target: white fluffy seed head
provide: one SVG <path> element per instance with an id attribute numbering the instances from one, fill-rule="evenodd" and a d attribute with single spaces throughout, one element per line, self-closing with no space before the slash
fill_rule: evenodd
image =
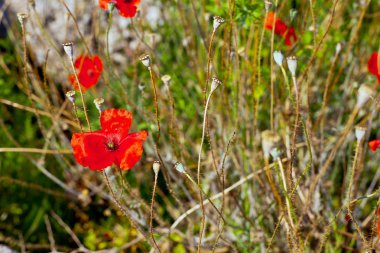
<path id="1" fill-rule="evenodd" d="M 292 75 L 293 76 L 297 75 L 296 74 L 297 66 L 297 58 L 294 56 L 289 56 L 291 57 L 287 57 L 287 62 L 288 68 Z"/>
<path id="2" fill-rule="evenodd" d="M 143 55 L 139 58 L 143 65 L 146 67 L 150 68 L 151 64 L 151 60 L 150 55 L 146 54 Z"/>
<path id="3" fill-rule="evenodd" d="M 284 58 L 283 54 L 279 51 L 274 51 L 273 54 L 274 59 L 277 65 L 282 66 L 282 63 Z"/>
<path id="4" fill-rule="evenodd" d="M 153 164 L 153 170 L 156 176 L 159 172 L 160 168 L 160 162 L 158 161 L 154 161 Z"/>
<path id="5" fill-rule="evenodd" d="M 65 52 L 68 56 L 71 59 L 69 60 L 73 60 L 73 43 L 71 42 L 66 42 L 68 43 L 64 43 L 63 46 Z"/>
<path id="6" fill-rule="evenodd" d="M 70 102 L 74 104 L 75 102 L 76 96 L 76 92 L 73 90 L 66 92 L 66 96 L 69 100 Z"/>
<path id="7" fill-rule="evenodd" d="M 356 107 L 360 109 L 368 102 L 371 97 L 373 97 L 375 92 L 374 91 L 372 88 L 365 84 L 362 84 L 358 90 L 358 95 Z"/>
<path id="8" fill-rule="evenodd" d="M 181 173 L 185 173 L 186 171 L 186 169 L 182 163 L 178 162 L 177 162 L 174 167 L 175 167 L 176 170 Z"/>
<path id="9" fill-rule="evenodd" d="M 215 32 L 221 24 L 225 23 L 225 19 L 219 16 L 214 16 L 213 21 L 213 28 Z"/>
<path id="10" fill-rule="evenodd" d="M 361 141 L 363 138 L 366 132 L 366 128 L 365 127 L 357 126 L 355 129 L 355 134 L 357 141 Z"/>

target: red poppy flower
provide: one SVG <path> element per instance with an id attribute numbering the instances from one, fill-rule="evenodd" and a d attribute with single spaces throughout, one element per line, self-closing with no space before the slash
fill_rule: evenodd
<path id="1" fill-rule="evenodd" d="M 268 30 L 272 30 L 273 28 L 274 23 L 275 25 L 275 29 L 274 31 L 276 35 L 282 36 L 286 33 L 287 29 L 287 25 L 282 21 L 279 19 L 278 18 L 274 19 L 275 13 L 271 12 L 268 12 L 267 17 L 265 24 L 265 26 Z"/>
<path id="2" fill-rule="evenodd" d="M 289 27 L 281 20 L 277 18 L 276 19 L 274 18 L 275 14 L 274 12 L 268 12 L 265 24 L 266 29 L 271 30 L 273 29 L 273 25 L 275 25 L 274 32 L 275 34 L 284 38 L 285 40 L 285 44 L 288 46 L 292 46 L 292 45 L 297 39 L 296 32 L 295 34 L 294 28 L 290 27 Z"/>
<path id="3" fill-rule="evenodd" d="M 96 55 L 92 56 L 86 56 L 81 55 L 75 60 L 74 65 L 77 70 L 77 73 L 79 81 L 82 87 L 82 91 L 85 91 L 97 83 L 100 76 L 103 70 L 103 67 L 101 59 Z M 77 82 L 74 74 L 68 76 L 69 80 L 74 86 L 78 91 L 79 89 L 78 84 Z"/>
<path id="4" fill-rule="evenodd" d="M 123 170 L 130 170 L 139 160 L 143 151 L 142 143 L 147 138 L 148 134 L 146 131 L 142 131 L 128 134 L 132 120 L 132 116 L 130 112 L 122 109 L 109 109 L 101 112 L 100 120 L 101 130 L 84 133 L 74 133 L 71 140 L 71 144 L 74 152 L 74 155 L 78 163 L 85 167 L 88 167 L 92 170 L 101 170 L 113 164 L 115 164 Z"/>
<path id="5" fill-rule="evenodd" d="M 107 10 L 108 8 L 108 3 L 110 2 L 114 2 L 115 4 L 116 9 L 118 9 L 119 14 L 124 17 L 128 18 L 132 18 L 136 15 L 137 9 L 137 7 L 140 2 L 140 0 L 99 0 L 99 6 L 104 9 Z"/>
<path id="6" fill-rule="evenodd" d="M 380 147 L 380 139 L 376 139 L 378 140 L 374 140 L 369 142 L 369 146 L 372 151 L 376 151 L 376 149 Z"/>
<path id="7" fill-rule="evenodd" d="M 292 46 L 293 43 L 297 41 L 297 37 L 295 32 L 294 29 L 295 28 L 289 27 L 288 31 L 286 32 L 285 39 L 285 44 L 288 46 Z"/>
<path id="8" fill-rule="evenodd" d="M 380 217 L 378 217 L 377 224 L 377 232 L 379 238 L 380 236 Z M 380 216 L 380 207 L 377 211 L 378 216 Z"/>
<path id="9" fill-rule="evenodd" d="M 370 73 L 374 74 L 378 79 L 379 84 L 380 82 L 380 73 L 378 63 L 378 53 L 373 53 L 370 58 L 368 62 L 368 69 Z"/>

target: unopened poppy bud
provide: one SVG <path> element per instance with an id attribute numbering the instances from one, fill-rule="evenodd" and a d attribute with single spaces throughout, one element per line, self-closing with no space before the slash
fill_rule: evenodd
<path id="1" fill-rule="evenodd" d="M 71 42 L 66 42 L 68 43 L 64 43 L 63 46 L 65 52 L 68 56 L 71 59 L 69 60 L 73 60 L 73 43 Z"/>
<path id="2" fill-rule="evenodd" d="M 273 54 L 274 59 L 277 65 L 282 66 L 282 63 L 284 58 L 283 54 L 279 51 L 274 51 Z"/>
<path id="3" fill-rule="evenodd" d="M 268 12 L 271 6 L 272 6 L 272 2 L 268 0 L 265 0 L 264 3 L 266 12 Z"/>
<path id="4" fill-rule="evenodd" d="M 361 141 L 365 134 L 366 130 L 366 128 L 365 127 L 357 126 L 355 129 L 355 134 L 357 141 Z"/>
<path id="5" fill-rule="evenodd" d="M 297 58 L 294 56 L 289 56 L 291 57 L 287 57 L 287 62 L 288 68 L 292 75 L 292 76 L 296 76 L 297 64 Z"/>
<path id="6" fill-rule="evenodd" d="M 111 1 L 112 2 L 108 2 L 107 6 L 108 4 L 108 9 L 111 14 L 114 8 L 115 4 L 115 3 Z"/>
<path id="7" fill-rule="evenodd" d="M 153 170 L 156 176 L 157 175 L 158 175 L 160 168 L 160 162 L 158 161 L 154 161 L 153 166 Z"/>
<path id="8" fill-rule="evenodd" d="M 365 85 L 361 85 L 361 86 L 358 90 L 358 97 L 356 107 L 360 109 L 360 108 L 366 104 L 371 97 L 373 97 L 374 93 L 373 89 L 369 87 L 370 86 L 363 84 Z"/>
<path id="9" fill-rule="evenodd" d="M 95 98 L 97 99 L 93 99 L 95 100 L 93 101 L 96 107 L 100 114 L 102 112 L 104 108 L 103 109 L 104 99 L 102 98 Z"/>
<path id="10" fill-rule="evenodd" d="M 342 43 L 340 42 L 339 41 L 336 45 L 335 51 L 336 49 L 336 54 L 339 54 L 342 49 Z"/>
<path id="11" fill-rule="evenodd" d="M 218 77 L 214 77 L 212 78 L 211 89 L 211 93 L 213 93 L 221 84 L 222 86 L 222 81 L 217 78 Z"/>
<path id="12" fill-rule="evenodd" d="M 151 62 L 151 60 L 150 55 L 146 54 L 143 55 L 139 58 L 143 65 L 149 68 L 150 68 Z"/>
<path id="13" fill-rule="evenodd" d="M 19 12 L 21 13 L 17 13 L 17 17 L 22 27 L 24 26 L 24 22 L 25 20 L 28 16 L 28 14 L 23 12 Z"/>
<path id="14" fill-rule="evenodd" d="M 161 77 L 161 79 L 166 86 L 169 86 L 171 80 L 171 76 L 169 75 L 165 75 Z"/>
<path id="15" fill-rule="evenodd" d="M 215 32 L 219 26 L 225 22 L 225 19 L 219 16 L 214 16 L 213 23 L 213 28 Z"/>
<path id="16" fill-rule="evenodd" d="M 272 149 L 271 149 L 270 153 L 273 158 L 273 160 L 277 160 L 278 156 L 279 158 L 281 153 L 280 150 L 278 148 L 274 148 Z"/>
<path id="17" fill-rule="evenodd" d="M 178 162 L 177 162 L 174 167 L 175 167 L 176 170 L 181 173 L 185 173 L 186 171 L 186 169 L 182 163 Z"/>
<path id="18" fill-rule="evenodd" d="M 277 134 L 272 131 L 268 130 L 264 130 L 261 135 L 262 139 L 262 145 L 264 156 L 266 159 L 269 158 L 270 153 L 273 148 L 277 145 L 280 140 L 280 138 Z"/>
<path id="19" fill-rule="evenodd" d="M 76 92 L 73 90 L 66 92 L 66 96 L 69 100 L 70 102 L 74 104 L 75 102 L 76 96 Z"/>

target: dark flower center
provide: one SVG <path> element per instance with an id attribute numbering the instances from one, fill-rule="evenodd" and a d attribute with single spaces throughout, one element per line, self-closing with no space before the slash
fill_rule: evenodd
<path id="1" fill-rule="evenodd" d="M 118 146 L 117 148 L 117 143 L 116 145 L 113 141 L 109 141 L 106 145 L 106 146 L 109 151 L 113 151 L 117 150 Z"/>

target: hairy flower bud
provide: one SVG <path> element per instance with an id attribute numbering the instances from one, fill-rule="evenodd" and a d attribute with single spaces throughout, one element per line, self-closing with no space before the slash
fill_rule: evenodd
<path id="1" fill-rule="evenodd" d="M 265 0 L 264 3 L 266 12 L 268 12 L 271 6 L 272 6 L 272 2 L 268 0 Z"/>
<path id="2" fill-rule="evenodd" d="M 364 84 L 363 86 L 362 84 L 358 90 L 358 97 L 356 107 L 360 109 L 361 108 L 366 104 L 371 97 L 373 97 L 374 93 L 374 90 L 370 87 L 369 86 Z"/>
<path id="3" fill-rule="evenodd" d="M 151 64 L 151 60 L 150 55 L 146 54 L 143 55 L 139 58 L 142 63 L 145 67 L 150 68 Z"/>
<path id="4" fill-rule="evenodd" d="M 296 74 L 297 66 L 297 58 L 294 56 L 289 56 L 291 57 L 287 57 L 287 62 L 288 68 L 292 75 L 293 76 L 297 75 Z"/>
<path id="5" fill-rule="evenodd" d="M 28 14 L 23 12 L 19 12 L 21 13 L 17 13 L 17 17 L 22 27 L 24 26 L 24 22 L 25 20 L 28 16 Z"/>
<path id="6" fill-rule="evenodd" d="M 282 63 L 284 58 L 283 54 L 279 51 L 274 51 L 273 54 L 274 59 L 277 65 L 282 66 Z"/>
<path id="7" fill-rule="evenodd" d="M 221 84 L 222 86 L 222 81 L 217 78 L 218 77 L 214 77 L 212 78 L 211 89 L 211 93 L 213 93 Z"/>
<path id="8" fill-rule="evenodd" d="M 165 75 L 161 77 L 161 79 L 166 86 L 169 86 L 171 80 L 171 76 L 169 75 Z"/>
<path id="9" fill-rule="evenodd" d="M 63 46 L 65 53 L 66 53 L 72 62 L 73 59 L 73 43 L 71 42 L 66 42 L 68 43 L 64 43 Z"/>
<path id="10" fill-rule="evenodd" d="M 153 164 L 153 170 L 156 176 L 157 175 L 158 175 L 160 168 L 160 162 L 158 161 L 154 161 Z"/>
<path id="11" fill-rule="evenodd" d="M 214 16 L 213 23 L 213 27 L 214 31 L 216 31 L 220 25 L 224 23 L 225 21 L 225 19 L 219 16 Z"/>
<path id="12" fill-rule="evenodd" d="M 366 128 L 365 127 L 357 126 L 355 129 L 355 134 L 357 141 L 361 141 L 363 138 L 365 134 L 366 130 Z"/>
<path id="13" fill-rule="evenodd" d="M 186 169 L 182 163 L 178 162 L 174 165 L 174 166 L 177 171 L 181 173 L 185 173 L 186 171 Z"/>
<path id="14" fill-rule="evenodd" d="M 95 98 L 97 99 L 93 99 L 95 100 L 93 101 L 96 107 L 100 114 L 104 109 L 103 107 L 104 101 L 104 99 L 102 98 Z"/>
<path id="15" fill-rule="evenodd" d="M 76 92 L 73 90 L 66 92 L 66 96 L 73 105 L 75 102 L 76 96 Z"/>

